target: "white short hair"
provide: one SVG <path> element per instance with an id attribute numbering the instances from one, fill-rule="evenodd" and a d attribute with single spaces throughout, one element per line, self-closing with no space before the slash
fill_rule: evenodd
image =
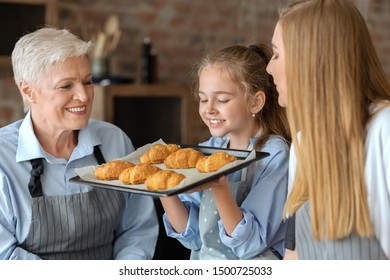
<path id="1" fill-rule="evenodd" d="M 73 57 L 79 57 L 87 55 L 92 43 L 84 41 L 66 29 L 59 29 L 47 27 L 44 27 L 21 37 L 17 42 L 12 53 L 12 64 L 14 75 L 14 79 L 18 87 L 21 80 L 27 81 L 26 82 L 31 85 L 37 85 L 49 66 L 56 62 L 65 60 L 65 59 Z M 27 105 L 24 99 L 25 107 Z"/>

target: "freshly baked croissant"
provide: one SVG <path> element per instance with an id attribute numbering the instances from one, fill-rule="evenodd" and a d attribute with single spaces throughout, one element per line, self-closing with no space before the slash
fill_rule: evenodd
<path id="1" fill-rule="evenodd" d="M 194 168 L 199 158 L 203 157 L 204 155 L 203 153 L 192 148 L 182 148 L 173 153 L 172 153 L 164 160 L 164 164 L 165 164 L 167 168 L 181 169 L 188 168 Z"/>
<path id="2" fill-rule="evenodd" d="M 119 176 L 119 180 L 120 180 L 125 184 L 143 184 L 147 178 L 149 176 L 161 170 L 159 167 L 147 164 L 139 164 L 132 167 L 123 170 Z"/>
<path id="3" fill-rule="evenodd" d="M 131 162 L 119 160 L 113 160 L 101 165 L 100 166 L 96 168 L 94 173 L 96 178 L 100 180 L 114 180 L 118 179 L 119 176 L 122 171 L 127 168 L 135 166 L 135 164 Z"/>
<path id="4" fill-rule="evenodd" d="M 229 153 L 222 151 L 218 152 L 215 152 L 209 156 L 205 156 L 198 160 L 197 164 L 196 165 L 196 169 L 201 172 L 211 172 L 219 170 L 219 169 L 225 165 L 234 161 L 238 159 L 234 156 L 229 154 Z"/>
<path id="5" fill-rule="evenodd" d="M 180 149 L 179 145 L 173 144 L 166 144 L 168 145 L 160 144 L 153 144 L 151 148 L 144 153 L 140 158 L 140 162 L 143 163 L 155 164 L 162 163 L 167 156 L 172 153 Z"/>
<path id="6" fill-rule="evenodd" d="M 153 174 L 146 179 L 145 184 L 148 190 L 162 190 L 170 188 L 178 185 L 182 180 L 186 178 L 185 175 L 176 172 L 172 170 L 162 170 L 155 173 Z"/>

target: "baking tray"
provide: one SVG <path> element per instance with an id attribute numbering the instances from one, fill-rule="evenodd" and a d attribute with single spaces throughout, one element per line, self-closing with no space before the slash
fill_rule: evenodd
<path id="1" fill-rule="evenodd" d="M 176 195 L 188 191 L 201 185 L 216 179 L 223 175 L 226 175 L 241 169 L 256 161 L 269 156 L 269 154 L 264 152 L 228 149 L 203 146 L 179 145 L 182 148 L 190 147 L 208 155 L 218 151 L 225 151 L 232 155 L 236 156 L 238 160 L 229 164 L 214 172 L 202 173 L 193 168 L 189 169 L 171 169 L 177 172 L 185 175 L 187 177 L 177 186 L 163 190 L 148 190 L 144 184 L 132 185 L 128 185 L 124 184 L 119 180 L 102 181 L 95 178 L 94 173 L 96 166 L 90 166 L 76 169 L 77 176 L 70 179 L 72 182 L 89 185 L 93 187 L 109 189 L 118 191 L 129 192 L 153 196 L 160 197 Z M 120 158 L 137 164 L 139 163 L 139 156 L 156 143 L 162 143 L 159 141 L 154 143 L 148 144 L 138 149 L 130 155 Z M 164 164 L 155 164 L 162 169 L 167 169 Z"/>

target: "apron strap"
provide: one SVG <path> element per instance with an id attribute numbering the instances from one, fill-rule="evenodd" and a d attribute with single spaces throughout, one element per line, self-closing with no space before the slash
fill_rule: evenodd
<path id="1" fill-rule="evenodd" d="M 99 164 L 100 165 L 106 162 L 100 149 L 98 145 L 97 145 L 95 146 L 94 147 L 94 155 L 97 160 Z"/>
<path id="2" fill-rule="evenodd" d="M 30 172 L 31 175 L 30 180 L 28 184 L 29 190 L 32 197 L 38 197 L 42 196 L 42 187 L 40 177 L 44 170 L 43 162 L 43 158 L 38 158 L 30 161 L 32 166 L 32 168 Z"/>
<path id="3" fill-rule="evenodd" d="M 44 169 L 43 162 L 43 158 L 38 158 L 36 159 L 30 160 L 32 167 L 31 171 L 30 172 L 31 176 L 28 185 L 31 197 L 38 197 L 43 196 L 42 190 L 42 186 L 41 182 L 40 177 L 43 173 Z M 94 146 L 94 155 L 100 165 L 106 162 L 105 161 L 105 160 L 99 147 L 100 146 Z"/>
<path id="4" fill-rule="evenodd" d="M 249 177 L 248 176 L 247 174 L 248 170 L 249 167 L 241 169 L 241 181 L 246 181 L 247 178 L 252 178 L 253 176 L 253 166 L 251 165 Z M 225 141 L 222 145 L 221 148 L 228 148 L 228 147 L 230 140 L 230 136 L 226 137 Z M 254 144 L 251 140 L 246 150 L 250 151 L 254 149 Z M 262 133 L 262 128 L 260 128 L 257 133 L 256 132 L 255 138 L 258 138 Z"/>

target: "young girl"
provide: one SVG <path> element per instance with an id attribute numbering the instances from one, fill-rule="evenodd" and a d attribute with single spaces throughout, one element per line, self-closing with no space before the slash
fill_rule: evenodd
<path id="1" fill-rule="evenodd" d="M 280 259 L 284 253 L 283 249 L 285 226 L 282 220 L 282 213 L 287 193 L 288 145 L 290 138 L 285 110 L 277 104 L 277 93 L 271 77 L 266 71 L 266 66 L 271 56 L 271 50 L 264 45 L 247 47 L 238 45 L 222 49 L 205 57 L 199 65 L 195 92 L 199 100 L 199 113 L 205 123 L 209 128 L 212 137 L 200 145 L 234 149 L 250 150 L 254 149 L 269 153 L 269 156 L 254 163 L 248 167 L 200 187 L 195 192 L 161 199 L 165 212 L 163 219 L 168 236 L 178 239 L 183 245 L 191 250 L 191 259 Z"/>

